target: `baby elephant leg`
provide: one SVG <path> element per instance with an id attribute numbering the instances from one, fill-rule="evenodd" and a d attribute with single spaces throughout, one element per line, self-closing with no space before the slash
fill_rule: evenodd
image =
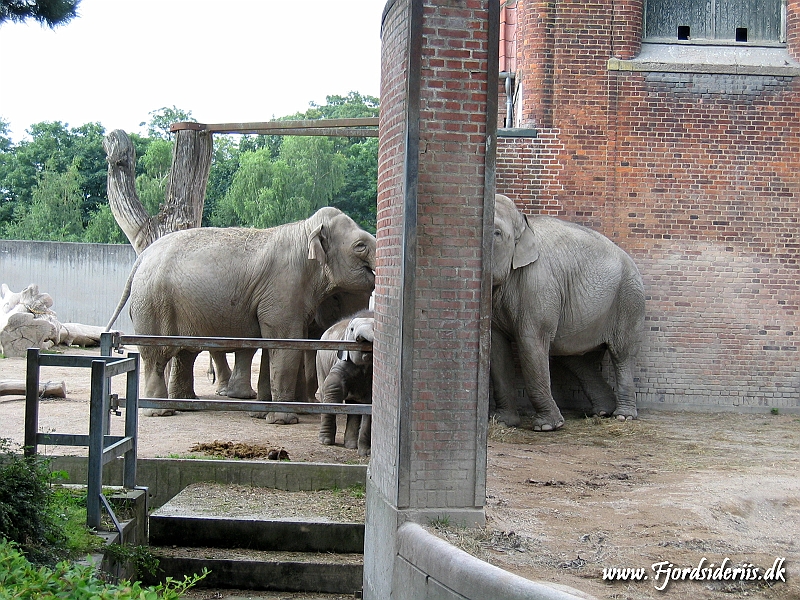
<path id="1" fill-rule="evenodd" d="M 335 414 L 321 414 L 320 428 L 318 436 L 319 442 L 324 445 L 334 445 L 335 443 L 336 431 L 337 427 Z"/>
<path id="2" fill-rule="evenodd" d="M 353 414 L 348 414 L 347 416 L 344 441 L 345 448 L 352 449 L 358 448 L 359 432 L 361 425 L 361 415 Z"/>

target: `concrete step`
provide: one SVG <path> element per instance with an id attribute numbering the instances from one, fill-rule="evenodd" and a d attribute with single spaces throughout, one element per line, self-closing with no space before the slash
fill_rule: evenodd
<path id="1" fill-rule="evenodd" d="M 168 577 L 179 579 L 207 568 L 212 572 L 197 586 L 202 587 L 312 593 L 353 594 L 362 588 L 364 533 L 364 494 L 351 494 L 347 490 L 289 491 L 246 486 L 199 483 L 189 486 L 149 516 L 149 542 L 153 553 L 159 560 L 158 582 Z"/>
<path id="2" fill-rule="evenodd" d="M 198 588 L 228 588 L 290 592 L 342 594 L 353 595 L 362 588 L 363 568 L 363 556 L 359 554 L 337 554 L 302 552 L 272 552 L 245 550 L 187 547 L 181 548 L 151 546 L 150 550 L 159 560 L 158 578 L 145 578 L 145 583 L 152 584 L 164 581 L 166 577 L 182 580 L 184 576 L 202 572 L 205 567 L 211 572 L 198 584 Z"/>
<path id="3" fill-rule="evenodd" d="M 364 524 L 304 520 L 226 518 L 222 517 L 165 515 L 153 514 L 149 520 L 149 544 L 156 546 L 199 546 L 221 548 L 244 548 L 269 551 L 345 553 L 363 553 L 364 543 Z"/>

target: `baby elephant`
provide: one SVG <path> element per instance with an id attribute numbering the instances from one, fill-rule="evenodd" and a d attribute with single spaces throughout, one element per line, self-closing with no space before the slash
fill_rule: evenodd
<path id="1" fill-rule="evenodd" d="M 319 402 L 332 403 L 353 403 L 372 404 L 372 352 L 319 350 L 316 357 L 317 379 L 320 385 L 316 395 Z M 374 311 L 364 310 L 334 324 L 321 336 L 321 340 L 341 340 L 373 343 L 374 337 Z M 347 416 L 344 440 L 345 447 L 351 449 L 357 448 L 360 456 L 369 456 L 371 446 L 371 417 L 351 414 Z M 320 444 L 334 445 L 336 432 L 336 414 L 322 414 L 319 436 Z"/>

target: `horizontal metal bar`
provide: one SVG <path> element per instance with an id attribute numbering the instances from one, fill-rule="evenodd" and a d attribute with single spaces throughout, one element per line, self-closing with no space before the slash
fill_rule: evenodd
<path id="1" fill-rule="evenodd" d="M 132 371 L 136 370 L 136 361 L 131 358 L 124 358 L 126 359 L 121 359 L 111 362 L 107 362 L 105 369 L 105 375 L 108 377 L 112 377 Z"/>
<path id="2" fill-rule="evenodd" d="M 103 455 L 102 464 L 106 464 L 122 455 L 129 450 L 133 449 L 134 441 L 133 437 L 125 437 L 121 439 L 103 449 Z"/>
<path id="3" fill-rule="evenodd" d="M 89 443 L 89 436 L 85 434 L 43 433 L 37 433 L 36 438 L 37 444 L 50 445 L 73 446 L 79 446 L 88 447 Z"/>
<path id="4" fill-rule="evenodd" d="M 98 355 L 94 356 L 62 355 L 58 354 L 39 354 L 39 366 L 81 367 L 91 367 L 92 362 L 98 360 L 108 362 L 120 359 L 118 358 Z"/>
<path id="5" fill-rule="evenodd" d="M 121 344 L 142 345 L 173 346 L 198 349 L 208 348 L 233 350 L 241 348 L 293 349 L 298 350 L 351 350 L 372 351 L 372 344 L 349 341 L 325 340 L 290 339 L 246 338 L 201 337 L 175 336 L 120 335 L 119 340 Z"/>
<path id="6" fill-rule="evenodd" d="M 89 443 L 89 436 L 86 434 L 68 434 L 51 432 L 53 433 L 37 433 L 36 440 L 37 444 L 88 447 Z M 104 438 L 104 444 L 114 445 L 120 441 L 126 439 L 122 436 L 112 435 L 106 435 Z"/>
<path id="7" fill-rule="evenodd" d="M 371 414 L 371 404 L 308 403 L 298 402 L 282 402 L 231 400 L 209 400 L 199 399 L 195 400 L 181 399 L 147 398 L 139 398 L 139 408 L 149 408 L 183 410 L 194 411 L 198 410 L 217 411 L 281 412 L 300 412 L 316 414 Z"/>

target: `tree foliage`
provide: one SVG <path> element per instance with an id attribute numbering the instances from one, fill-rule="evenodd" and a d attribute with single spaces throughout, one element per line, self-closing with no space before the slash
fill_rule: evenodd
<path id="1" fill-rule="evenodd" d="M 77 16 L 77 10 L 80 0 L 0 0 L 0 24 L 6 21 L 21 22 L 32 19 L 51 28 L 67 23 Z"/>
<path id="2" fill-rule="evenodd" d="M 374 232 L 377 192 L 377 139 L 305 136 L 215 135 L 212 165 L 207 186 L 203 220 L 203 225 L 265 227 L 305 218 L 323 205 L 339 207 L 366 229 Z M 123 244 L 127 241 L 110 212 L 106 189 L 107 165 L 103 142 L 106 130 L 97 122 L 71 128 L 63 122 L 43 122 L 30 125 L 27 138 L 15 145 L 8 136 L 8 124 L 0 118 L 0 237 L 11 239 L 43 239 Z M 171 166 L 173 142 L 168 126 L 175 121 L 192 121 L 191 112 L 172 106 L 149 112 L 148 136 L 130 135 L 137 154 L 136 177 L 137 194 L 148 213 L 156 215 L 165 197 Z M 283 120 L 367 117 L 378 116 L 378 99 L 352 92 L 346 96 L 329 96 L 325 105 L 311 104 L 307 111 L 288 116 Z"/>

